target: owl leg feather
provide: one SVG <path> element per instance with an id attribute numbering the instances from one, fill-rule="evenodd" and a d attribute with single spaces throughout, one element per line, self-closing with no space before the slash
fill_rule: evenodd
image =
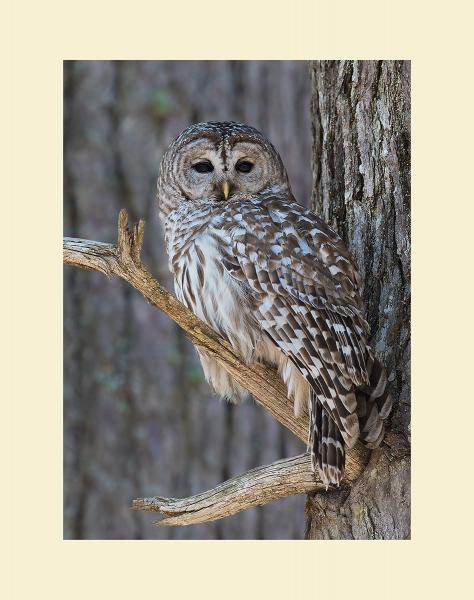
<path id="1" fill-rule="evenodd" d="M 230 374 L 214 359 L 208 356 L 203 352 L 198 350 L 198 354 L 201 362 L 206 379 L 214 391 L 220 396 L 227 401 L 234 404 L 239 404 L 249 397 L 249 392 L 234 381 Z"/>

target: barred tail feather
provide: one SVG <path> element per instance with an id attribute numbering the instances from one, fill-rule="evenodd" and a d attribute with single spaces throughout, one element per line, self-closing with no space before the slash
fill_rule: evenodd
<path id="1" fill-rule="evenodd" d="M 312 466 L 314 471 L 318 470 L 323 482 L 327 488 L 330 484 L 339 486 L 343 475 L 345 462 L 344 440 L 337 425 L 317 399 L 315 394 L 312 391 L 311 396 L 310 416 L 311 420 L 310 431 L 310 443 Z"/>

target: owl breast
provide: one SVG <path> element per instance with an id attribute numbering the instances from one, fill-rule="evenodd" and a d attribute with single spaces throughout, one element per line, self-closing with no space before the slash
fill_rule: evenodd
<path id="1" fill-rule="evenodd" d="M 206 322 L 216 331 L 229 340 L 234 347 L 245 360 L 250 360 L 256 343 L 256 334 L 258 325 L 250 312 L 250 298 L 243 286 L 229 275 L 222 265 L 221 256 L 218 251 L 216 238 L 205 234 L 198 237 L 190 248 L 181 275 L 179 286 L 183 295 L 183 300 L 193 311 L 200 318 Z"/>
<path id="2" fill-rule="evenodd" d="M 261 328 L 255 317 L 250 294 L 243 284 L 231 277 L 222 264 L 222 249 L 228 248 L 231 243 L 229 235 L 210 222 L 207 227 L 197 226 L 193 235 L 189 235 L 190 227 L 176 227 L 167 236 L 171 270 L 174 275 L 175 292 L 179 300 L 185 304 L 201 319 L 230 342 L 235 349 L 246 361 L 250 361 L 261 336 Z"/>
<path id="3" fill-rule="evenodd" d="M 182 219 L 178 213 L 167 222 L 166 237 L 170 268 L 173 273 L 176 296 L 202 320 L 231 343 L 235 349 L 247 362 L 251 362 L 261 336 L 261 329 L 251 308 L 251 299 L 248 292 L 241 283 L 232 278 L 223 267 L 221 249 L 228 247 L 231 239 L 217 227 L 213 227 L 207 220 L 210 215 L 188 214 Z M 220 396 L 232 402 L 241 402 L 247 395 L 246 390 L 239 386 L 216 361 L 198 350 L 204 373 L 209 383 Z"/>

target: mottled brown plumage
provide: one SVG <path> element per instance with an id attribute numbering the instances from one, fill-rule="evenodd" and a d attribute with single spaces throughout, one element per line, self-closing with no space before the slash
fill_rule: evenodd
<path id="1" fill-rule="evenodd" d="M 383 420 L 392 408 L 385 373 L 367 342 L 369 331 L 360 294 L 360 279 L 349 251 L 337 235 L 316 215 L 295 202 L 282 162 L 276 150 L 258 131 L 245 125 L 232 123 L 205 123 L 192 126 L 178 137 L 163 157 L 158 186 L 158 197 L 171 269 L 178 298 L 230 342 L 246 361 L 265 361 L 276 366 L 298 411 L 304 402 L 308 403 L 310 413 L 309 440 L 315 468 L 327 484 L 339 484 L 344 468 L 344 446 L 352 447 L 358 439 L 372 448 L 380 443 L 384 434 Z M 213 359 L 201 354 L 201 360 L 207 378 L 216 391 L 231 401 L 241 400 L 246 394 Z"/>

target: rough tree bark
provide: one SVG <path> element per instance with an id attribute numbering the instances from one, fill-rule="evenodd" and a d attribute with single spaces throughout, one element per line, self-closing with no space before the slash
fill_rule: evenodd
<path id="1" fill-rule="evenodd" d="M 373 453 L 368 467 L 356 484 L 333 492 L 309 495 L 306 508 L 306 539 L 407 539 L 410 535 L 410 443 L 409 420 L 410 384 L 410 301 L 410 64 L 406 61 L 313 61 L 312 66 L 313 185 L 313 207 L 342 237 L 353 252 L 365 283 L 364 291 L 372 333 L 372 346 L 387 368 L 395 403 L 385 442 L 382 447 Z"/>

